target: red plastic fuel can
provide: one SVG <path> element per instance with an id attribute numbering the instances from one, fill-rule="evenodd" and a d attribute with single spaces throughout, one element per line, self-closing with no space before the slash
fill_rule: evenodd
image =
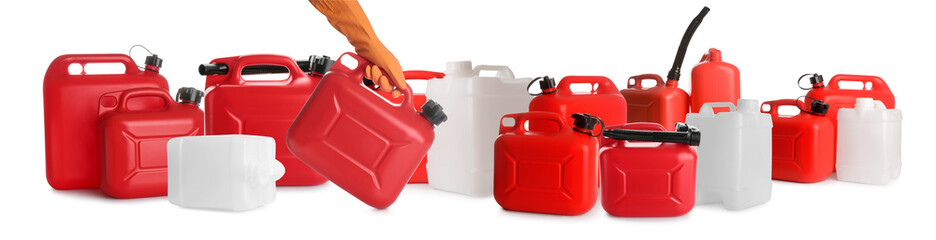
<path id="1" fill-rule="evenodd" d="M 822 181 L 830 176 L 834 168 L 835 146 L 835 128 L 829 116 L 823 116 L 802 111 L 796 115 L 790 116 L 779 115 L 778 110 L 780 106 L 795 106 L 800 109 L 805 103 L 792 99 L 784 99 L 780 100 L 770 101 L 762 103 L 762 113 L 769 113 L 773 122 L 772 135 L 772 179 L 809 183 Z"/>
<path id="2" fill-rule="evenodd" d="M 276 159 L 280 161 L 286 169 L 285 175 L 277 181 L 277 185 L 283 186 L 296 185 L 317 185 L 327 181 L 324 177 L 303 163 L 290 152 L 285 143 L 286 132 L 318 84 L 322 76 L 331 63 L 327 56 L 319 57 L 314 56 L 307 62 L 302 62 L 308 69 L 303 69 L 291 58 L 279 55 L 245 55 L 212 60 L 210 64 L 202 64 L 199 69 L 201 74 L 206 76 L 206 133 L 210 135 L 231 134 L 246 134 L 272 137 L 276 142 Z M 285 79 L 274 81 L 255 81 L 245 80 L 244 75 L 265 73 L 287 73 Z"/>
<path id="3" fill-rule="evenodd" d="M 713 102 L 730 102 L 736 105 L 741 96 L 740 85 L 740 73 L 737 67 L 729 63 L 722 61 L 721 51 L 712 47 L 703 57 L 698 65 L 692 69 L 691 78 L 690 105 L 692 113 L 698 113 L 703 104 Z"/>
<path id="4" fill-rule="evenodd" d="M 351 52 L 342 55 L 316 88 L 288 131 L 286 141 L 289 150 L 305 163 L 346 191 L 372 207 L 385 209 L 394 202 L 425 155 L 434 138 L 433 127 L 446 119 L 440 105 L 430 100 L 419 112 L 413 109 L 413 96 L 411 88 L 404 89 L 401 103 L 397 104 L 385 98 L 363 83 L 365 67 L 372 64 L 365 59 Z M 344 63 L 352 61 L 356 62 L 352 69 Z"/>
<path id="5" fill-rule="evenodd" d="M 550 86 L 551 78 L 546 77 L 543 81 L 548 84 L 541 84 L 542 93 L 531 100 L 529 107 L 529 111 L 547 111 L 556 113 L 564 117 L 564 123 L 573 124 L 572 113 L 587 113 L 603 120 L 605 124 L 610 125 L 623 124 L 627 122 L 627 102 L 610 79 L 600 76 L 565 76 L 554 89 Z M 573 92 L 571 88 L 572 84 L 590 85 L 589 91 L 581 92 Z"/>
<path id="6" fill-rule="evenodd" d="M 167 194 L 168 175 L 167 168 L 167 142 L 174 137 L 204 135 L 204 114 L 198 105 L 204 94 L 199 90 L 192 88 L 180 88 L 175 102 L 166 90 L 159 88 L 137 88 L 123 91 L 104 94 L 100 99 L 99 111 L 100 147 L 102 167 L 100 188 L 107 195 L 117 198 L 133 198 L 163 196 Z M 142 106 L 136 102 L 148 99 L 162 103 L 158 106 Z"/>
<path id="7" fill-rule="evenodd" d="M 599 158 L 601 173 L 601 199 L 603 208 L 611 215 L 629 217 L 648 217 L 679 216 L 688 213 L 695 205 L 695 178 L 697 155 L 695 148 L 687 144 L 668 142 L 642 142 L 611 139 L 613 138 L 602 138 Z M 628 124 L 608 126 L 605 130 L 618 129 L 649 131 L 667 131 L 664 127 L 657 123 L 628 123 Z"/>
<path id="8" fill-rule="evenodd" d="M 594 134 L 586 133 L 595 128 L 596 120 L 583 125 L 580 119 L 574 128 L 567 125 L 563 117 L 554 112 L 533 111 L 525 113 L 508 114 L 501 119 L 500 136 L 495 140 L 494 173 L 494 197 L 498 204 L 507 210 L 566 215 L 578 215 L 589 211 L 597 200 L 598 190 L 597 161 L 598 139 Z M 550 124 L 555 131 L 545 131 L 526 129 L 525 124 L 537 121 L 539 125 Z"/>
<path id="9" fill-rule="evenodd" d="M 627 88 L 620 91 L 627 101 L 627 122 L 650 122 L 659 123 L 672 131 L 676 123 L 685 121 L 685 117 L 689 110 L 689 94 L 678 87 L 678 80 L 669 80 L 664 83 L 662 77 L 656 74 L 643 74 L 628 78 Z M 643 86 L 643 80 L 656 80 L 656 86 L 647 88 Z"/>
<path id="10" fill-rule="evenodd" d="M 446 74 L 439 72 L 415 70 L 403 71 L 404 77 L 408 82 L 416 80 L 427 80 L 437 78 L 443 78 Z M 408 182 L 411 183 L 426 183 L 428 182 L 426 166 L 427 161 L 427 157 L 425 155 L 413 175 Z M 413 98 L 414 103 L 412 107 L 417 110 L 426 103 L 427 99 L 425 93 L 415 93 L 414 91 Z"/>
<path id="11" fill-rule="evenodd" d="M 60 56 L 52 61 L 46 73 L 43 85 L 46 153 L 46 173 L 49 184 L 55 189 L 62 190 L 88 188 L 97 188 L 100 184 L 99 179 L 100 173 L 98 145 L 98 107 L 101 96 L 105 93 L 143 87 L 159 88 L 168 91 L 168 84 L 165 78 L 158 73 L 162 60 L 155 55 L 147 57 L 145 70 L 141 70 L 129 56 L 122 54 L 74 54 Z M 99 64 L 102 63 L 119 63 L 124 65 L 126 71 L 121 74 L 88 74 L 83 68 L 89 64 Z M 162 102 L 148 101 L 136 101 L 141 108 L 160 104 Z M 81 67 L 82 72 L 74 74 L 70 73 L 69 68 L 74 64 Z"/>

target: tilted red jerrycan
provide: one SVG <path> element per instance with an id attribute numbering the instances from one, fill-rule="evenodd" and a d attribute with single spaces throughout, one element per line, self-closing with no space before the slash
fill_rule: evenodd
<path id="1" fill-rule="evenodd" d="M 695 17 L 687 29 L 679 46 L 675 60 L 665 83 L 658 74 L 645 74 L 633 76 L 628 79 L 627 88 L 620 91 L 627 101 L 627 122 L 653 122 L 662 124 L 668 130 L 672 131 L 677 122 L 683 122 L 689 110 L 689 94 L 678 86 L 680 71 L 688 45 L 694 33 L 709 10 L 708 6 L 704 7 L 700 13 Z M 644 82 L 648 80 L 656 81 L 653 87 L 645 87 Z"/>
<path id="2" fill-rule="evenodd" d="M 701 135 L 698 130 L 680 123 L 676 132 L 668 131 L 659 123 L 628 123 L 628 124 L 609 126 L 604 132 L 599 155 L 600 167 L 602 207 L 611 215 L 626 217 L 650 217 L 679 216 L 688 213 L 695 204 L 695 175 L 697 156 L 694 146 L 699 144 Z"/>
<path id="3" fill-rule="evenodd" d="M 333 62 L 326 56 L 318 57 L 314 56 L 308 61 L 296 61 L 286 56 L 274 55 L 245 55 L 212 60 L 209 64 L 200 65 L 199 72 L 206 77 L 206 131 L 208 135 L 237 134 L 244 134 L 273 137 L 276 142 L 276 159 L 280 161 L 286 169 L 285 175 L 277 181 L 277 185 L 283 186 L 298 185 L 318 185 L 328 180 L 303 163 L 288 150 L 285 143 L 286 132 L 327 69 Z M 245 80 L 246 75 L 281 73 L 287 74 L 284 79 L 272 81 Z"/>
<path id="4" fill-rule="evenodd" d="M 439 72 L 426 71 L 414 70 L 409 71 L 404 71 L 403 73 L 408 82 L 415 80 L 427 80 L 437 78 L 443 78 L 446 74 Z M 411 183 L 427 183 L 428 179 L 426 167 L 427 161 L 427 157 L 425 155 L 413 175 L 408 182 Z M 417 110 L 426 103 L 427 100 L 425 92 L 418 93 L 414 92 L 413 98 L 414 102 L 413 107 Z"/>
<path id="5" fill-rule="evenodd" d="M 403 89 L 402 103 L 396 104 L 378 94 L 363 83 L 365 67 L 372 63 L 351 52 L 342 55 L 316 88 L 287 133 L 286 143 L 291 152 L 308 165 L 346 191 L 370 206 L 381 209 L 390 206 L 396 199 L 425 155 L 434 138 L 433 127 L 446 119 L 441 107 L 433 101 L 428 101 L 420 113 L 413 108 L 413 94 L 411 88 Z"/>
<path id="6" fill-rule="evenodd" d="M 99 100 L 104 93 L 134 88 L 149 87 L 158 88 L 168 91 L 167 79 L 158 73 L 162 60 L 155 55 L 147 56 L 145 69 L 141 70 L 129 56 L 122 54 L 73 54 L 59 56 L 51 63 L 46 73 L 43 85 L 46 155 L 46 174 L 49 184 L 55 189 L 62 190 L 88 188 L 97 188 L 100 184 L 99 180 L 98 125 L 97 126 Z M 105 63 L 115 63 L 124 65 L 125 72 L 117 74 L 89 74 L 84 67 Z M 161 104 L 153 101 L 136 101 L 137 107 L 146 107 Z M 76 70 L 72 74 L 71 67 Z"/>
<path id="7" fill-rule="evenodd" d="M 507 114 L 501 120 L 500 135 L 494 142 L 494 197 L 498 204 L 507 210 L 566 215 L 578 215 L 588 212 L 596 202 L 598 193 L 597 161 L 598 139 L 601 130 L 594 130 L 595 126 L 600 120 L 584 114 L 576 114 L 575 127 L 568 126 L 562 117 L 553 112 L 532 111 L 525 113 Z M 549 124 L 556 125 L 546 129 L 557 129 L 547 132 L 525 128 L 525 124 L 536 121 L 540 124 Z"/>
<path id="8" fill-rule="evenodd" d="M 803 111 L 804 102 L 793 99 L 783 99 L 762 103 L 761 112 L 770 114 L 773 123 L 772 134 L 772 179 L 808 183 L 823 181 L 830 176 L 834 167 L 835 147 L 834 149 L 835 129 L 830 118 L 824 115 L 827 108 L 820 106 L 813 107 L 810 111 Z M 778 109 L 782 106 L 794 106 L 801 110 L 797 115 L 790 116 L 780 115 Z"/>
<path id="9" fill-rule="evenodd" d="M 700 63 L 693 68 L 691 75 L 690 105 L 692 113 L 698 113 L 703 104 L 713 102 L 730 102 L 736 105 L 741 96 L 740 85 L 740 73 L 737 67 L 729 63 L 722 61 L 721 51 L 712 47 L 703 57 Z"/>
<path id="10" fill-rule="evenodd" d="M 828 105 L 828 112 L 826 115 L 837 129 L 837 118 L 838 110 L 842 108 L 854 108 L 857 98 L 872 98 L 880 101 L 889 109 L 895 109 L 895 98 L 885 81 L 881 78 L 876 76 L 862 75 L 852 75 L 840 74 L 833 76 L 828 85 L 825 85 L 822 75 L 816 74 L 805 74 L 798 79 L 801 80 L 808 75 L 809 77 L 811 88 L 802 88 L 809 89 L 803 102 L 811 105 L 815 101 L 821 101 Z M 842 83 L 849 83 L 860 84 L 860 87 L 850 88 L 847 86 L 842 86 Z M 835 149 L 837 145 L 833 144 L 830 148 Z"/>
<path id="11" fill-rule="evenodd" d="M 133 198 L 163 196 L 167 194 L 168 179 L 167 164 L 167 142 L 174 137 L 204 135 L 204 114 L 198 105 L 205 93 L 193 88 L 180 88 L 177 95 L 178 102 L 174 101 L 166 90 L 159 88 L 137 88 L 123 91 L 104 94 L 100 99 L 99 115 L 100 147 L 102 166 L 100 189 L 107 195 L 117 198 Z M 159 100 L 163 104 L 158 107 L 141 107 L 133 102 L 148 99 Z"/>
<path id="12" fill-rule="evenodd" d="M 587 113 L 603 120 L 605 124 L 610 125 L 622 124 L 627 122 L 627 101 L 618 91 L 613 82 L 608 78 L 600 76 L 566 76 L 559 82 L 558 86 L 551 84 L 553 79 L 545 76 L 540 84 L 542 93 L 531 100 L 529 107 L 529 111 L 547 111 L 556 113 L 564 117 L 564 122 L 571 125 L 574 121 L 571 117 L 573 113 Z M 589 90 L 582 92 L 573 92 L 571 88 L 573 84 L 589 85 Z M 539 126 L 534 126 L 533 129 L 542 130 Z"/>

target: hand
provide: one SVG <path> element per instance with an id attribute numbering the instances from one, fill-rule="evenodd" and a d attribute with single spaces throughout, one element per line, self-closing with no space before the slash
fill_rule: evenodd
<path id="1" fill-rule="evenodd" d="M 394 99 L 402 94 L 400 90 L 405 89 L 407 85 L 403 76 L 402 69 L 394 55 L 381 45 L 381 46 L 370 48 L 358 48 L 357 51 L 360 56 L 371 61 L 372 65 L 367 66 L 365 70 L 365 77 L 372 80 L 378 86 L 380 91 L 391 92 Z"/>

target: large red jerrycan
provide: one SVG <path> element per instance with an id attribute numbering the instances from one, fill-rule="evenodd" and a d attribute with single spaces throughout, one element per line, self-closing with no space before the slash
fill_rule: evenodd
<path id="1" fill-rule="evenodd" d="M 174 137 L 204 135 L 204 114 L 198 106 L 204 93 L 194 88 L 180 88 L 175 102 L 166 90 L 159 88 L 138 88 L 123 91 L 104 94 L 100 99 L 99 115 L 100 147 L 102 167 L 100 188 L 107 195 L 117 198 L 133 198 L 163 196 L 167 194 L 168 177 L 167 166 L 167 142 Z M 141 106 L 134 101 L 157 100 L 161 106 Z"/>
<path id="2" fill-rule="evenodd" d="M 378 94 L 363 83 L 365 67 L 372 63 L 351 52 L 342 55 L 316 88 L 288 131 L 286 141 L 289 150 L 305 163 L 346 191 L 372 207 L 385 209 L 394 202 L 425 155 L 434 138 L 433 127 L 445 119 L 440 106 L 431 100 L 418 112 L 413 107 L 413 94 L 411 88 L 403 89 L 402 103 L 396 104 Z M 346 66 L 347 62 L 357 62 Z"/>
<path id="3" fill-rule="evenodd" d="M 593 118 L 587 122 L 579 120 L 574 128 L 566 124 L 563 117 L 554 112 L 533 111 L 525 113 L 507 114 L 501 120 L 500 135 L 494 142 L 494 197 L 498 204 L 507 210 L 566 215 L 578 215 L 589 211 L 597 200 L 598 188 L 597 165 L 596 165 L 598 141 L 597 134 L 591 132 L 598 120 Z M 540 124 L 553 124 L 550 131 L 528 129 L 524 126 L 534 120 Z"/>
<path id="4" fill-rule="evenodd" d="M 685 117 L 689 110 L 689 94 L 678 87 L 678 80 L 663 81 L 662 77 L 656 74 L 643 74 L 628 78 L 627 88 L 621 90 L 620 92 L 625 98 L 627 102 L 627 122 L 650 122 L 659 123 L 666 127 L 666 129 L 672 131 L 676 123 L 685 121 Z M 654 80 L 657 84 L 652 87 L 644 87 L 642 83 L 646 80 Z"/>
<path id="5" fill-rule="evenodd" d="M 703 57 L 698 65 L 692 69 L 691 78 L 690 105 L 692 113 L 698 113 L 703 104 L 713 102 L 730 102 L 736 105 L 741 96 L 740 85 L 740 73 L 737 67 L 729 63 L 722 61 L 721 51 L 712 47 Z"/>
<path id="6" fill-rule="evenodd" d="M 403 71 L 404 77 L 408 82 L 416 80 L 427 80 L 437 78 L 443 78 L 446 74 L 439 72 L 415 70 Z M 425 155 L 413 175 L 408 182 L 411 183 L 427 183 L 428 179 L 426 167 L 427 161 L 427 157 Z M 426 103 L 427 100 L 425 92 L 419 93 L 414 93 L 413 98 L 414 102 L 413 107 L 417 110 Z M 388 95 L 384 94 L 385 98 Z"/>
<path id="7" fill-rule="evenodd" d="M 279 186 L 315 185 L 327 182 L 325 178 L 303 163 L 288 150 L 285 143 L 286 132 L 313 91 L 331 62 L 327 56 L 317 58 L 313 56 L 308 63 L 309 69 L 303 69 L 291 58 L 279 55 L 245 55 L 212 60 L 210 64 L 200 65 L 199 72 L 206 76 L 206 133 L 210 135 L 233 134 L 246 134 L 272 137 L 276 142 L 276 158 L 286 167 L 286 174 L 276 182 Z M 244 76 L 265 73 L 286 73 L 285 78 L 277 81 L 258 81 L 246 80 Z"/>
<path id="8" fill-rule="evenodd" d="M 62 190 L 88 188 L 97 188 L 100 184 L 99 180 L 98 125 L 97 126 L 99 100 L 104 93 L 142 87 L 160 88 L 168 91 L 167 79 L 158 73 L 162 60 L 155 55 L 147 57 L 145 70 L 139 69 L 136 64 L 129 56 L 122 54 L 74 54 L 59 56 L 49 65 L 43 84 L 43 94 L 45 125 L 46 159 L 46 173 L 49 184 L 55 189 Z M 89 74 L 83 69 L 86 65 L 115 63 L 124 65 L 125 72 L 116 74 Z M 137 101 L 141 108 L 161 103 L 152 101 Z M 81 69 L 71 74 L 69 68 Z"/>
<path id="9" fill-rule="evenodd" d="M 542 93 L 531 100 L 529 107 L 529 111 L 547 111 L 556 113 L 564 118 L 564 122 L 571 125 L 574 121 L 571 117 L 573 113 L 586 113 L 601 119 L 608 125 L 622 124 L 627 122 L 627 101 L 618 91 L 613 82 L 606 77 L 598 76 L 565 76 L 554 89 L 550 87 L 551 78 L 545 77 L 541 85 Z M 575 92 L 570 88 L 574 84 L 589 85 L 588 90 L 583 92 Z M 545 130 L 536 125 L 533 129 Z"/>
<path id="10" fill-rule="evenodd" d="M 790 116 L 780 115 L 777 110 L 782 106 L 794 106 L 801 110 L 804 103 L 793 99 L 782 99 L 762 103 L 761 112 L 770 114 L 773 123 L 772 134 L 772 179 L 809 183 L 822 181 L 830 176 L 834 168 L 835 146 L 835 128 L 830 118 L 819 113 L 801 111 L 796 115 Z"/>
<path id="11" fill-rule="evenodd" d="M 629 217 L 648 217 L 679 216 L 688 213 L 695 204 L 695 178 L 697 155 L 695 148 L 690 146 L 694 143 L 667 142 L 639 142 L 635 139 L 630 139 L 611 135 L 611 131 L 618 129 L 635 130 L 645 138 L 639 140 L 665 141 L 660 135 L 675 135 L 679 132 L 667 132 L 663 126 L 657 123 L 629 123 L 627 124 L 608 126 L 602 139 L 599 158 L 601 183 L 601 199 L 603 208 L 611 215 Z M 699 131 L 690 133 L 687 125 L 680 125 L 685 127 L 680 133 L 684 133 L 695 140 L 694 144 L 698 145 Z"/>

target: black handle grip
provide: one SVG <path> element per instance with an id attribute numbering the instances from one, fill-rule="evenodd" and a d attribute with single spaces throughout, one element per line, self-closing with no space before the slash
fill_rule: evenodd
<path id="1" fill-rule="evenodd" d="M 700 145 L 701 133 L 696 129 L 685 124 L 686 127 L 678 126 L 678 130 L 683 130 L 674 132 L 668 131 L 655 131 L 639 130 L 617 129 L 609 129 L 603 131 L 603 136 L 617 140 L 620 140 L 654 142 L 666 142 L 687 144 L 692 146 L 696 146 Z"/>
<path id="2" fill-rule="evenodd" d="M 309 60 L 297 60 L 296 63 L 299 68 L 304 72 L 311 74 L 323 75 L 333 65 L 334 61 L 327 56 L 318 56 L 312 55 Z M 278 65 L 250 65 L 243 68 L 241 72 L 242 75 L 263 74 L 289 73 L 289 69 L 287 67 Z M 199 67 L 199 75 L 223 75 L 228 73 L 229 67 L 223 63 L 217 63 L 215 64 L 201 64 Z"/>
<path id="3" fill-rule="evenodd" d="M 701 23 L 704 18 L 710 10 L 708 7 L 704 7 L 701 11 L 692 21 L 684 34 L 680 44 L 672 67 L 667 76 L 667 80 L 673 80 L 678 81 L 680 77 L 680 71 L 687 49 L 689 43 L 694 33 Z"/>

